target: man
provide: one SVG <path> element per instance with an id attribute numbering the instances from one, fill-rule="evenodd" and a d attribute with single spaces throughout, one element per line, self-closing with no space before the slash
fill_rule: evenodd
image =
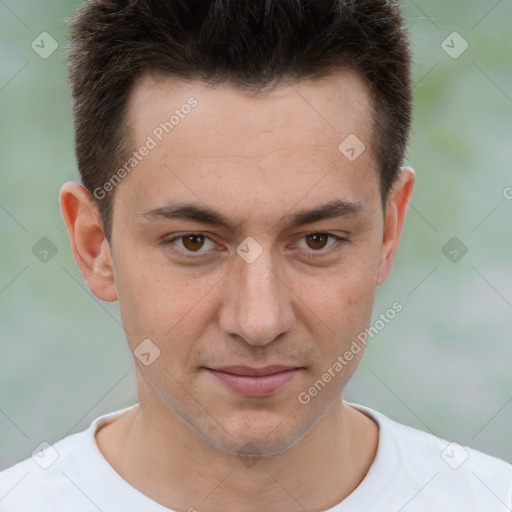
<path id="1" fill-rule="evenodd" d="M 96 419 L 86 431 L 74 434 L 46 449 L 59 457 L 44 470 L 28 459 L 0 473 L 0 511 L 13 511 L 255 511 L 507 511 L 512 507 L 512 466 L 501 460 L 396 423 L 378 412 L 343 400 L 343 392 L 363 353 L 376 290 L 391 271 L 416 176 L 410 167 L 401 167 L 411 119 L 410 54 L 399 5 L 391 1 L 315 1 L 222 2 L 93 0 L 83 4 L 72 23 L 69 69 L 76 128 L 76 151 L 83 184 L 68 181 L 60 190 L 60 205 L 76 262 L 91 291 L 103 301 L 119 300 L 123 324 L 136 367 L 139 403 Z"/>

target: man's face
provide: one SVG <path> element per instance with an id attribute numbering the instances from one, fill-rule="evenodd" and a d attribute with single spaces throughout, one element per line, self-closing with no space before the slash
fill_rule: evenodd
<path id="1" fill-rule="evenodd" d="M 375 157 L 371 149 L 371 119 L 369 98 L 362 82 L 355 74 L 345 72 L 326 80 L 285 87 L 265 97 L 249 97 L 226 85 L 211 90 L 196 82 L 180 83 L 147 77 L 137 83 L 128 105 L 128 118 L 136 149 L 148 144 L 148 135 L 156 143 L 115 189 L 111 250 L 115 285 L 131 351 L 148 338 L 161 352 L 149 366 L 136 361 L 141 410 L 148 404 L 160 416 L 176 415 L 198 433 L 210 446 L 231 453 L 277 454 L 293 445 L 339 404 L 342 391 L 358 363 L 362 350 L 307 405 L 298 400 L 345 351 L 370 322 L 376 288 L 388 275 L 382 268 L 383 216 Z M 274 378 L 230 377 L 212 370 L 230 366 L 259 368 L 276 365 L 300 369 Z M 173 207 L 186 205 L 212 210 L 229 222 L 231 227 L 169 215 Z M 313 210 L 336 201 L 350 204 L 331 218 L 317 218 L 314 222 L 291 224 L 298 212 Z M 337 146 L 352 133 L 367 146 L 356 160 L 347 158 Z M 169 133 L 158 129 L 178 108 L 183 116 Z M 192 108 L 181 108 L 192 95 L 198 103 Z M 166 215 L 148 212 L 169 207 Z M 149 351 L 151 360 L 157 352 L 149 343 Z"/>

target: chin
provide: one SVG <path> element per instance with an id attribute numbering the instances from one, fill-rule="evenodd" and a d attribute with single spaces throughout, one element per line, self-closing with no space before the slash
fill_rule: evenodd
<path id="1" fill-rule="evenodd" d="M 224 429 L 216 423 L 215 429 L 200 434 L 206 442 L 218 450 L 231 455 L 242 457 L 264 456 L 268 457 L 283 453 L 297 443 L 305 434 L 304 427 L 299 425 L 292 425 L 281 417 L 277 420 L 272 422 L 267 418 L 259 421 L 255 418 L 251 420 L 245 412 L 244 422 L 228 425 L 224 421 Z M 289 419 L 297 421 L 292 414 Z"/>

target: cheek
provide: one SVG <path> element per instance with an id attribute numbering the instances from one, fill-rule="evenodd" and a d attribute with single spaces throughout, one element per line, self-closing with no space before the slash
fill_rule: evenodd
<path id="1" fill-rule="evenodd" d="M 163 348 L 167 347 L 169 338 L 194 338 L 194 333 L 204 328 L 201 319 L 209 316 L 204 309 L 207 304 L 211 306 L 211 298 L 219 277 L 207 275 L 193 277 L 191 273 L 178 268 L 152 261 L 142 255 L 138 257 L 131 257 L 124 260 L 116 266 L 116 282 L 122 319 L 131 346 L 137 345 L 142 339 L 149 338 Z M 204 301 L 205 297 L 210 297 L 210 301 Z"/>
<path id="2" fill-rule="evenodd" d="M 301 289 L 298 295 L 306 306 L 305 312 L 306 318 L 312 319 L 311 330 L 326 332 L 324 339 L 329 340 L 329 345 L 334 349 L 338 350 L 355 338 L 370 323 L 376 288 L 376 276 L 378 265 L 378 253 L 373 252 L 373 256 L 369 258 L 355 257 L 339 266 L 330 270 L 327 275 L 320 277 L 312 275 L 301 278 Z"/>
<path id="3" fill-rule="evenodd" d="M 370 319 L 375 293 L 375 288 L 373 284 L 373 279 L 369 279 L 366 275 L 364 279 L 340 279 L 332 284 L 332 290 L 330 294 L 329 300 L 322 304 L 322 310 L 327 317 L 327 323 L 336 334 L 344 339 L 355 335 L 366 326 L 366 324 Z"/>

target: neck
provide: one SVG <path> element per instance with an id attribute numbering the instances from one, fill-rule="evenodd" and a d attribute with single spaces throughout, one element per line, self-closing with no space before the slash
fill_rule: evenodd
<path id="1" fill-rule="evenodd" d="M 295 511 L 328 509 L 340 502 L 358 486 L 368 471 L 375 457 L 378 443 L 378 427 L 372 419 L 339 400 L 316 426 L 289 449 L 279 454 L 267 457 L 241 457 L 216 450 L 179 418 L 166 408 L 155 415 L 153 403 L 149 408 L 135 407 L 99 431 L 96 438 L 101 452 L 117 473 L 135 488 L 165 506 L 175 510 L 187 510 L 195 508 L 203 512 L 218 512 L 234 507 L 241 512 L 257 509 Z"/>

